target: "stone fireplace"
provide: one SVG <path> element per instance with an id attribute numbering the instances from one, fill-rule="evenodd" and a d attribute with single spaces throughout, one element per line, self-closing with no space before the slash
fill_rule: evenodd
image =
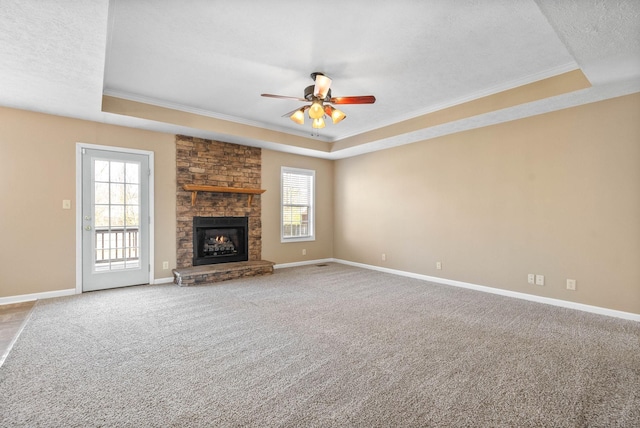
<path id="1" fill-rule="evenodd" d="M 261 149 L 257 148 L 198 138 L 178 135 L 176 139 L 176 182 L 177 246 L 177 268 L 173 273 L 180 285 L 217 281 L 245 276 L 265 274 L 273 272 L 273 263 L 261 260 L 261 194 L 249 195 L 242 192 L 248 189 L 261 189 Z M 242 237 L 243 243 L 222 233 L 207 239 L 207 254 L 202 257 L 198 256 L 198 246 L 194 247 L 195 218 L 244 218 L 246 222 L 246 236 Z M 184 189 L 185 185 L 214 186 L 225 189 L 225 191 L 204 191 L 195 193 Z M 243 250 L 246 254 L 245 261 L 233 260 L 231 244 L 235 247 L 246 246 Z M 200 259 L 215 260 L 211 263 L 193 262 Z"/>

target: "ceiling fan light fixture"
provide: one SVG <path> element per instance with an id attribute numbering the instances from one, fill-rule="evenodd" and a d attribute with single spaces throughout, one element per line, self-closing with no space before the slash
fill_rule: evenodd
<path id="1" fill-rule="evenodd" d="M 332 118 L 333 124 L 337 124 L 338 123 L 346 118 L 346 114 L 340 110 L 337 109 L 331 106 L 325 106 L 325 110 L 326 114 Z"/>
<path id="2" fill-rule="evenodd" d="M 312 104 L 309 109 L 309 117 L 313 119 L 318 119 L 323 117 L 325 113 L 322 104 L 317 100 L 315 100 Z"/>
<path id="3" fill-rule="evenodd" d="M 297 100 L 310 103 L 303 107 L 284 114 L 282 117 L 288 117 L 297 124 L 303 125 L 305 121 L 304 115 L 308 113 L 309 117 L 312 121 L 312 128 L 316 130 L 326 127 L 326 116 L 331 118 L 333 124 L 337 124 L 346 118 L 346 114 L 342 111 L 335 108 L 333 105 L 350 104 L 373 104 L 376 100 L 373 95 L 348 96 L 344 97 L 332 97 L 332 91 L 330 87 L 332 80 L 321 72 L 313 72 L 310 76 L 315 83 L 304 88 L 304 98 L 278 95 L 264 93 L 260 95 L 265 97 Z"/>
<path id="4" fill-rule="evenodd" d="M 325 127 L 325 122 L 323 118 L 321 117 L 313 120 L 312 127 L 312 128 L 317 129 L 321 129 Z"/>
<path id="5" fill-rule="evenodd" d="M 332 80 L 328 77 L 320 73 L 314 73 L 315 79 L 314 96 L 318 97 L 319 99 L 323 100 L 327 97 Z"/>
<path id="6" fill-rule="evenodd" d="M 296 123 L 302 125 L 304 124 L 305 116 L 304 112 L 305 108 L 301 108 L 297 110 L 292 114 L 291 113 L 290 119 Z"/>

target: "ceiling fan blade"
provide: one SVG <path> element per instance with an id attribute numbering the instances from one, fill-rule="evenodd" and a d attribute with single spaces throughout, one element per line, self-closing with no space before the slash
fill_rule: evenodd
<path id="1" fill-rule="evenodd" d="M 373 104 L 376 100 L 375 96 L 371 95 L 367 95 L 365 96 L 357 96 L 341 97 L 337 97 L 331 98 L 329 102 L 333 104 Z"/>
<path id="2" fill-rule="evenodd" d="M 297 97 L 286 96 L 270 94 L 261 94 L 261 96 L 266 97 L 282 99 L 288 99 L 301 101 L 305 102 L 309 100 L 307 100 L 303 98 Z"/>

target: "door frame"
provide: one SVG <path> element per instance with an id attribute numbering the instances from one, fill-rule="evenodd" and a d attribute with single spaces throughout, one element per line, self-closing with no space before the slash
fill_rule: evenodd
<path id="1" fill-rule="evenodd" d="M 76 145 L 76 214 L 76 284 L 75 291 L 77 295 L 83 293 L 82 284 L 82 259 L 83 255 L 82 248 L 83 226 L 82 217 L 83 198 L 82 185 L 82 149 L 91 149 L 122 153 L 143 155 L 148 156 L 150 173 L 149 178 L 149 264 L 149 284 L 154 284 L 154 227 L 155 223 L 154 214 L 155 199 L 154 192 L 154 152 L 150 151 L 112 146 L 97 145 L 79 142 Z"/>

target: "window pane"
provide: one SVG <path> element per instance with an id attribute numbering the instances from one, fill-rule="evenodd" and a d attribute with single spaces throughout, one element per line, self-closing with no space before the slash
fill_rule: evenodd
<path id="1" fill-rule="evenodd" d="M 139 183 L 139 164 L 137 163 L 127 163 L 126 166 L 126 182 L 129 183 Z"/>
<path id="2" fill-rule="evenodd" d="M 285 236 L 294 237 L 298 237 L 309 236 L 308 221 L 308 207 L 299 207 L 283 206 L 283 223 L 285 231 Z"/>
<path id="3" fill-rule="evenodd" d="M 111 228 L 120 227 L 124 227 L 124 206 L 120 205 L 112 205 L 110 210 L 111 216 Z"/>
<path id="4" fill-rule="evenodd" d="M 113 204 L 124 204 L 124 184 L 118 184 L 112 183 L 110 187 L 110 196 L 111 198 L 110 203 Z"/>
<path id="5" fill-rule="evenodd" d="M 310 205 L 311 187 L 311 176 L 297 174 L 285 173 L 283 176 L 283 204 Z"/>
<path id="6" fill-rule="evenodd" d="M 95 172 L 94 170 L 95 177 L 95 181 L 108 182 L 109 180 L 109 162 L 107 161 L 96 160 L 94 166 L 95 164 Z"/>
<path id="7" fill-rule="evenodd" d="M 109 205 L 95 205 L 95 210 L 94 217 L 95 227 L 109 227 Z"/>
<path id="8" fill-rule="evenodd" d="M 139 214 L 138 207 L 136 206 L 127 206 L 126 209 L 126 225 L 129 226 L 138 226 L 139 224 Z"/>
<path id="9" fill-rule="evenodd" d="M 101 183 L 95 182 L 95 204 L 109 204 L 109 183 Z"/>
<path id="10" fill-rule="evenodd" d="M 120 234 L 117 232 L 112 232 L 108 234 L 109 240 L 109 247 L 112 249 L 110 253 L 110 258 L 114 259 L 115 258 L 117 257 L 116 252 L 116 248 L 120 245 L 121 241 L 119 238 L 120 238 Z"/>
<path id="11" fill-rule="evenodd" d="M 112 182 L 116 182 L 120 183 L 124 182 L 125 172 L 125 167 L 124 169 L 125 164 L 122 162 L 111 162 L 110 181 Z"/>
<path id="12" fill-rule="evenodd" d="M 125 268 L 125 267 L 124 263 L 118 262 L 111 264 L 111 270 L 120 270 Z"/>
<path id="13" fill-rule="evenodd" d="M 127 205 L 138 205 L 139 203 L 138 197 L 139 191 L 139 185 L 137 184 L 125 184 L 126 188 L 125 201 Z"/>

